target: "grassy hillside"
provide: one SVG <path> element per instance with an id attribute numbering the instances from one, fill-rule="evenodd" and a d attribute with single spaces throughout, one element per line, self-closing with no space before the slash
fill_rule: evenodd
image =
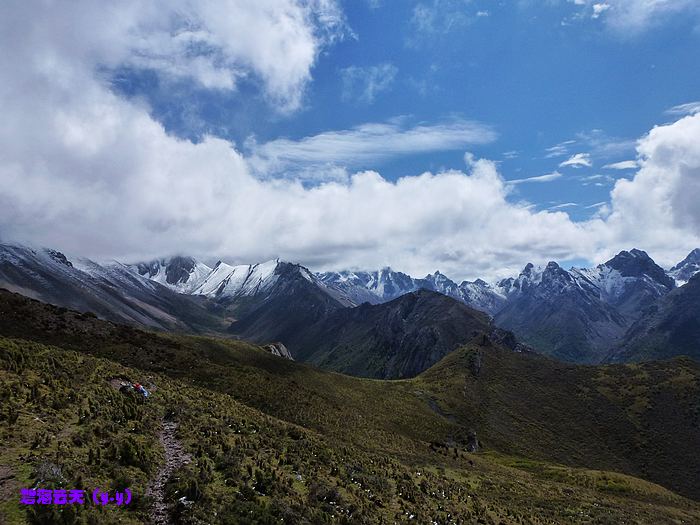
<path id="1" fill-rule="evenodd" d="M 541 358 L 510 353 L 478 340 L 414 380 L 389 382 L 346 377 L 271 356 L 257 347 L 229 341 L 155 334 L 103 322 L 82 314 L 61 310 L 9 294 L 0 294 L 0 440 L 0 520 L 12 523 L 139 523 L 148 517 L 149 501 L 143 496 L 163 457 L 157 435 L 165 419 L 179 423 L 177 436 L 194 459 L 174 476 L 165 497 L 175 505 L 177 523 L 392 523 L 396 522 L 481 523 L 690 523 L 700 521 L 700 505 L 648 482 L 606 470 L 639 473 L 698 499 L 692 451 L 697 439 L 698 366 L 683 361 L 647 367 L 582 368 L 561 366 Z M 130 510 L 85 508 L 78 516 L 31 516 L 16 505 L 16 489 L 34 484 L 41 477 L 43 486 L 130 486 L 138 495 Z M 642 463 L 617 432 L 645 442 L 663 464 L 677 480 L 662 480 L 658 472 L 641 472 Z M 149 381 L 158 386 L 148 404 L 138 404 L 109 385 L 113 378 Z M 482 447 L 478 453 L 469 453 L 475 431 Z M 649 407 L 665 400 L 666 413 Z M 586 393 L 567 401 L 574 388 Z M 646 412 L 665 418 L 654 424 Z"/>
<path id="2" fill-rule="evenodd" d="M 497 348 L 486 340 L 460 349 L 418 378 L 417 382 L 433 395 L 437 408 L 457 424 L 476 428 L 490 448 L 516 455 L 574 465 L 618 470 L 655 481 L 700 500 L 700 458 L 696 452 L 700 443 L 700 364 L 688 358 L 678 358 L 672 361 L 596 367 L 585 367 L 551 361 L 539 355 L 525 356 Z"/>

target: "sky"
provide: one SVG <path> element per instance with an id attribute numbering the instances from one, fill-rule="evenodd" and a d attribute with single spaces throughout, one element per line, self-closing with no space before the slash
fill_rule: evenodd
<path id="1" fill-rule="evenodd" d="M 700 244 L 700 5 L 696 0 L 255 0 L 54 2 L 9 0 L 0 4 L 0 241 L 46 246 L 98 259 L 142 260 L 180 253 L 243 264 L 279 257 L 319 270 L 392 268 L 420 276 L 438 269 L 455 279 L 496 278 L 518 273 L 527 262 L 584 266 L 603 262 L 622 249 L 643 248 L 661 265 L 671 266 Z"/>

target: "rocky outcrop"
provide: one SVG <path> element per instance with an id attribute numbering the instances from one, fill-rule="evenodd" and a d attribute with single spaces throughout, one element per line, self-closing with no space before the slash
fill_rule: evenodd
<path id="1" fill-rule="evenodd" d="M 265 345 L 262 348 L 267 351 L 271 354 L 280 357 L 291 360 L 294 360 L 290 352 L 283 343 L 279 342 L 269 344 Z"/>

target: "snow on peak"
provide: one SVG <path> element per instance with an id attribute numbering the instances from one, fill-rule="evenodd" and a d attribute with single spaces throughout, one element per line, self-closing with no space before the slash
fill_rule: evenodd
<path id="1" fill-rule="evenodd" d="M 695 275 L 700 272 L 700 248 L 696 248 L 688 254 L 686 258 L 673 267 L 671 269 L 668 273 L 675 281 L 677 286 L 681 286 L 691 279 Z"/>

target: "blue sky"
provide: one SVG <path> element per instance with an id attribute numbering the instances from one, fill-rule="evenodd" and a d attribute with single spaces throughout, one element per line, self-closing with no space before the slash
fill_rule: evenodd
<path id="1" fill-rule="evenodd" d="M 41 245 L 95 258 L 134 261 L 179 254 L 246 264 L 281 257 L 317 270 L 394 268 L 419 276 L 438 269 L 454 279 L 497 278 L 516 274 L 528 263 L 598 264 L 623 249 L 644 248 L 658 263 L 670 267 L 700 245 L 700 4 L 695 0 L 225 0 L 157 0 L 144 4 L 138 0 L 77 0 L 62 4 L 30 1 L 0 3 L 0 95 L 0 240 Z"/>
<path id="2" fill-rule="evenodd" d="M 634 174 L 634 170 L 615 170 L 603 166 L 636 158 L 635 141 L 655 125 L 670 120 L 667 109 L 699 98 L 700 76 L 698 61 L 700 34 L 697 18 L 670 15 L 643 28 L 613 27 L 603 17 L 593 18 L 592 6 L 565 2 L 509 2 L 450 0 L 421 2 L 349 1 L 343 4 L 348 30 L 344 39 L 328 47 L 317 60 L 300 109 L 290 114 L 281 113 L 259 96 L 254 85 L 232 92 L 197 89 L 188 80 L 173 88 L 173 82 L 150 71 L 121 70 L 116 75 L 115 89 L 130 96 L 144 97 L 152 106 L 154 115 L 172 134 L 197 140 L 205 131 L 243 145 L 252 136 L 261 144 L 281 137 L 297 140 L 329 131 L 345 130 L 367 123 L 379 123 L 402 117 L 408 123 L 429 125 L 456 119 L 474 120 L 493 128 L 498 138 L 487 144 L 471 145 L 458 144 L 448 149 L 365 160 L 348 166 L 351 170 L 374 169 L 388 179 L 449 168 L 464 169 L 464 151 L 498 161 L 505 180 L 525 179 L 559 172 L 562 176 L 547 183 L 519 183 L 510 198 L 524 199 L 542 209 L 561 209 L 577 220 L 595 215 L 598 203 L 607 202 L 614 180 Z M 561 163 L 580 153 L 590 156 L 589 164 L 559 167 Z"/>

